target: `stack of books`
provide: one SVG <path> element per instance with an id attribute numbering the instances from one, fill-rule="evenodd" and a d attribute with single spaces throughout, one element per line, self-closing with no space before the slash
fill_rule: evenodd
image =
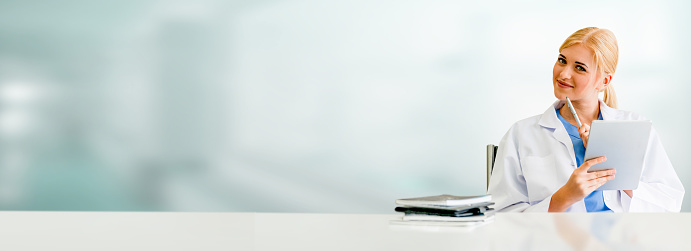
<path id="1" fill-rule="evenodd" d="M 434 225 L 471 226 L 476 225 L 480 225 L 492 222 L 494 215 L 493 203 L 491 200 L 491 195 L 469 196 L 457 196 L 444 194 L 444 195 L 431 196 L 396 200 L 397 207 L 394 210 L 405 214 L 398 223 L 404 223 Z"/>

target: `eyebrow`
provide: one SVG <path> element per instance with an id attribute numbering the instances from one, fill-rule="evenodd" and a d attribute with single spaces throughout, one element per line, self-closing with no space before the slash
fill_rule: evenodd
<path id="1" fill-rule="evenodd" d="M 585 64 L 581 62 L 577 61 L 574 63 L 584 66 L 586 68 L 587 68 L 589 67 Z M 559 54 L 559 56 L 564 58 L 565 60 L 566 58 L 563 54 Z"/>

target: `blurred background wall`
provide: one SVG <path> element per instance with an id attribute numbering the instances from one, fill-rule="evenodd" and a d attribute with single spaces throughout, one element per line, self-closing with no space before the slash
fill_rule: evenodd
<path id="1" fill-rule="evenodd" d="M 338 213 L 390 213 L 396 198 L 441 194 L 473 195 L 485 193 L 485 145 L 498 142 L 514 121 L 542 113 L 555 100 L 551 85 L 552 69 L 562 40 L 582 27 L 595 26 L 612 30 L 619 38 L 620 60 L 613 84 L 619 95 L 621 109 L 636 111 L 652 120 L 683 183 L 691 189 L 691 157 L 689 150 L 691 114 L 688 107 L 691 31 L 690 4 L 683 1 L 624 1 L 538 2 L 423 0 L 332 1 L 312 0 L 211 1 L 95 1 L 73 0 L 65 1 L 0 1 L 0 210 L 111 210 L 307 212 Z M 688 193 L 684 211 L 691 211 Z"/>

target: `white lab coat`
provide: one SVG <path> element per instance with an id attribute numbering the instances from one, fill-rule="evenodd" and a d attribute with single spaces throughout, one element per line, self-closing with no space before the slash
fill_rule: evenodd
<path id="1" fill-rule="evenodd" d="M 500 142 L 488 190 L 496 204 L 495 208 L 500 212 L 513 211 L 524 212 L 547 212 L 552 195 L 567 182 L 573 171 L 577 168 L 573 146 L 568 133 L 556 114 L 555 109 L 563 107 L 564 101 L 557 101 L 542 114 L 519 121 L 512 126 Z M 606 205 L 615 212 L 680 212 L 685 190 L 665 152 L 661 142 L 654 128 L 652 128 L 639 186 L 633 193 L 632 199 L 622 191 L 604 191 L 603 194 Z M 600 101 L 600 110 L 604 120 L 644 120 L 645 118 L 635 113 L 611 108 Z M 581 200 L 570 207 L 566 212 L 586 212 L 585 202 Z"/>

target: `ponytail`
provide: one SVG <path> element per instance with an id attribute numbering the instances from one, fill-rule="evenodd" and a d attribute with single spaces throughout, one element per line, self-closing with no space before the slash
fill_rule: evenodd
<path id="1" fill-rule="evenodd" d="M 612 85 L 610 84 L 605 88 L 604 92 L 604 96 L 603 100 L 607 106 L 617 109 L 618 107 L 618 103 L 616 94 Z"/>

